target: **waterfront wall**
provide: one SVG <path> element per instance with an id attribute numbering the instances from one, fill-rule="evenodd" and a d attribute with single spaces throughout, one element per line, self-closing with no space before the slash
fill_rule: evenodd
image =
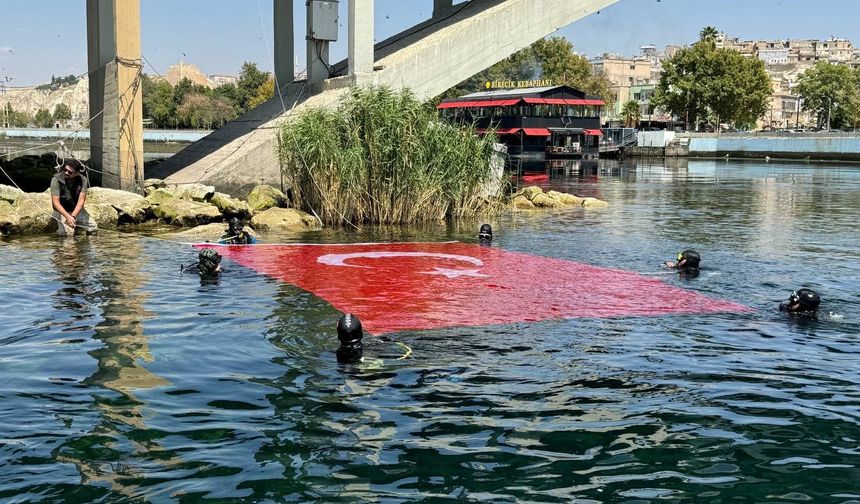
<path id="1" fill-rule="evenodd" d="M 795 137 L 775 137 L 714 136 L 710 137 L 697 137 L 689 138 L 688 148 L 690 156 L 697 157 L 723 156 L 760 158 L 767 156 L 785 158 L 806 158 L 824 160 L 853 160 L 860 161 L 860 136 L 817 136 Z"/>
<path id="2" fill-rule="evenodd" d="M 49 139 L 69 137 L 73 135 L 78 139 L 89 139 L 90 135 L 89 130 L 82 130 L 75 133 L 75 130 L 69 129 L 35 128 L 0 128 L 0 137 L 4 136 L 10 138 L 42 138 Z M 149 142 L 180 142 L 189 143 L 199 140 L 212 132 L 211 130 L 176 130 L 144 129 L 143 134 L 144 141 Z"/>

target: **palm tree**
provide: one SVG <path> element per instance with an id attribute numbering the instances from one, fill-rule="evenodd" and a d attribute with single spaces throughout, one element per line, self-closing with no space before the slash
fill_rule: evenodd
<path id="1" fill-rule="evenodd" d="M 625 127 L 635 127 L 639 122 L 641 118 L 641 108 L 639 103 L 634 100 L 629 100 L 623 104 L 620 114 L 624 121 Z"/>
<path id="2" fill-rule="evenodd" d="M 714 45 L 719 34 L 718 30 L 712 26 L 706 26 L 699 32 L 700 41 L 708 42 Z"/>

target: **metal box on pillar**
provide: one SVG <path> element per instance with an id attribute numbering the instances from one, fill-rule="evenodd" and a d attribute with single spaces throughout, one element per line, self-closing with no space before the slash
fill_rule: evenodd
<path id="1" fill-rule="evenodd" d="M 310 4 L 308 24 L 309 24 L 309 37 L 315 40 L 334 42 L 338 40 L 339 12 L 339 0 L 310 0 Z"/>

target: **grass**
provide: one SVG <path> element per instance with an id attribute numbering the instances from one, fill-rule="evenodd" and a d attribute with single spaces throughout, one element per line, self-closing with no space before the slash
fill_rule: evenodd
<path id="1" fill-rule="evenodd" d="M 327 225 L 352 224 L 397 224 L 447 220 L 501 212 L 501 207 L 494 195 L 486 195 L 485 188 L 490 178 L 490 161 L 493 151 L 494 135 L 479 137 L 472 128 L 453 127 L 441 122 L 434 107 L 417 100 L 409 91 L 396 92 L 386 88 L 352 88 L 337 109 L 309 109 L 283 125 L 279 133 L 280 157 L 285 174 L 293 184 L 293 195 L 299 208 L 315 211 Z"/>

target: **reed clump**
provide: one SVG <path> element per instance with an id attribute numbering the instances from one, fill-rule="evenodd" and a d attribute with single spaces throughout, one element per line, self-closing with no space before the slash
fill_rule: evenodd
<path id="1" fill-rule="evenodd" d="M 386 87 L 353 88 L 337 108 L 309 109 L 282 126 L 279 132 L 280 158 L 286 177 L 292 181 L 293 197 L 300 208 L 316 212 L 326 225 L 336 225 L 348 223 L 398 224 L 447 219 L 497 213 L 502 207 L 496 195 L 487 195 L 494 135 L 479 137 L 472 128 L 452 127 L 440 121 L 434 108 L 418 100 L 409 91 L 392 91 Z"/>

